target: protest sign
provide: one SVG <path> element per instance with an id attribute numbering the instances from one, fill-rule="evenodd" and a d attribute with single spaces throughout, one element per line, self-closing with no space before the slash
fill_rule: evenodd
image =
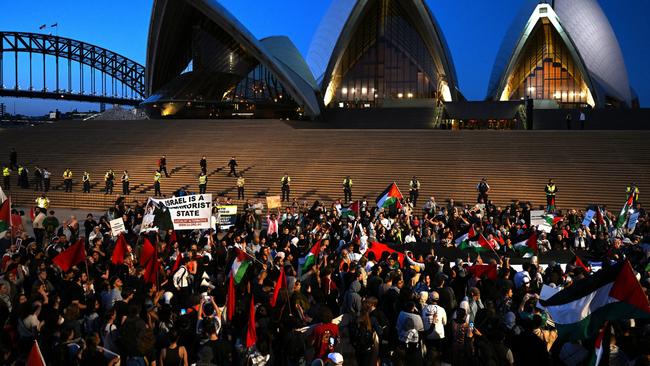
<path id="1" fill-rule="evenodd" d="M 583 226 L 587 226 L 588 227 L 590 225 L 593 218 L 595 214 L 595 211 L 590 209 L 586 213 L 582 223 Z"/>
<path id="2" fill-rule="evenodd" d="M 631 214 L 628 221 L 628 229 L 632 230 L 635 229 L 637 223 L 640 215 L 640 214 L 638 211 Z"/>
<path id="3" fill-rule="evenodd" d="M 209 229 L 212 207 L 212 194 L 199 194 L 197 195 L 190 195 L 165 199 L 151 199 L 160 207 L 164 207 L 168 209 L 174 230 Z"/>
<path id="4" fill-rule="evenodd" d="M 125 232 L 126 232 L 125 225 L 123 220 L 121 217 L 113 220 L 110 220 L 110 224 L 112 235 L 113 237 L 117 237 L 120 233 Z"/>
<path id="5" fill-rule="evenodd" d="M 268 196 L 266 197 L 267 201 L 267 206 L 269 209 L 280 208 L 281 206 L 281 197 L 279 196 Z"/>
<path id="6" fill-rule="evenodd" d="M 236 224 L 237 212 L 237 205 L 224 205 L 216 207 L 218 212 L 218 222 L 217 222 L 221 229 L 227 230 L 232 226 Z"/>
<path id="7" fill-rule="evenodd" d="M 547 223 L 545 216 L 546 216 L 546 210 L 530 210 L 530 222 L 532 226 L 537 226 L 537 229 L 541 231 L 546 233 L 550 233 L 553 227 Z"/>

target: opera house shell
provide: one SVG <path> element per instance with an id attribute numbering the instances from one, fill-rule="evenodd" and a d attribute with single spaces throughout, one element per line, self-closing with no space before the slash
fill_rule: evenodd
<path id="1" fill-rule="evenodd" d="M 316 32 L 307 56 L 308 63 L 320 84 L 320 89 L 323 106 L 329 108 L 365 108 L 411 106 L 432 106 L 445 101 L 452 101 L 458 99 L 457 79 L 451 56 L 443 35 L 431 11 L 423 0 L 334 0 Z"/>
<path id="2" fill-rule="evenodd" d="M 262 118 L 315 118 L 320 115 L 320 103 L 317 97 L 318 87 L 307 65 L 293 43 L 287 37 L 274 37 L 258 40 L 231 14 L 215 0 L 154 0 L 148 42 L 146 69 L 146 86 L 148 98 L 143 103 L 146 112 L 152 117 L 173 118 L 222 118 L 239 117 Z"/>
<path id="3" fill-rule="evenodd" d="M 587 106 L 599 108 L 610 107 L 624 107 L 633 105 L 635 97 L 629 83 L 627 72 L 620 47 L 609 21 L 596 0 L 556 0 L 551 3 L 541 3 L 536 0 L 524 0 L 523 8 L 508 32 L 496 59 L 488 90 L 488 99 L 505 101 L 512 100 L 533 99 L 537 103 L 545 103 L 551 107 L 579 108 Z"/>

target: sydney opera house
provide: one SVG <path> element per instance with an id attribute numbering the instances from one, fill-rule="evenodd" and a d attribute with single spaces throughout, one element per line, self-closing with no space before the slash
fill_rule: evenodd
<path id="1" fill-rule="evenodd" d="M 216 0 L 154 0 L 148 41 L 146 89 L 148 97 L 143 104 L 149 116 L 167 118 L 264 118 L 319 119 L 330 111 L 417 109 L 441 110 L 447 105 L 464 103 L 450 51 L 442 31 L 425 0 L 334 0 L 319 26 L 305 60 L 292 42 L 283 36 L 257 39 Z M 534 100 L 536 105 L 548 108 L 629 107 L 635 103 L 620 48 L 610 24 L 596 0 L 557 0 L 552 4 L 531 0 L 524 0 L 522 10 L 511 27 L 497 55 L 487 97 L 488 103 Z"/>

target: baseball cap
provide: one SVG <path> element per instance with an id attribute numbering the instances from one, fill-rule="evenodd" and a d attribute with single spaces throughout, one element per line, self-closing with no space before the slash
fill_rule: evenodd
<path id="1" fill-rule="evenodd" d="M 335 352 L 333 353 L 329 353 L 327 357 L 331 361 L 336 365 L 343 365 L 343 360 L 344 362 L 343 356 L 339 353 Z"/>

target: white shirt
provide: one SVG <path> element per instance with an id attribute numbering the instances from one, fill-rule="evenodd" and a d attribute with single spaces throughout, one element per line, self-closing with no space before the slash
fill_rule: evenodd
<path id="1" fill-rule="evenodd" d="M 190 284 L 190 276 L 189 272 L 183 264 L 176 272 L 173 277 L 173 282 L 174 286 L 178 289 L 188 287 Z"/>
<path id="2" fill-rule="evenodd" d="M 421 314 L 424 326 L 424 332 L 429 334 L 425 337 L 428 339 L 443 339 L 445 336 L 444 326 L 447 324 L 447 318 L 445 309 L 437 305 L 430 304 L 423 307 Z M 429 333 L 430 327 L 434 325 L 434 330 Z"/>

